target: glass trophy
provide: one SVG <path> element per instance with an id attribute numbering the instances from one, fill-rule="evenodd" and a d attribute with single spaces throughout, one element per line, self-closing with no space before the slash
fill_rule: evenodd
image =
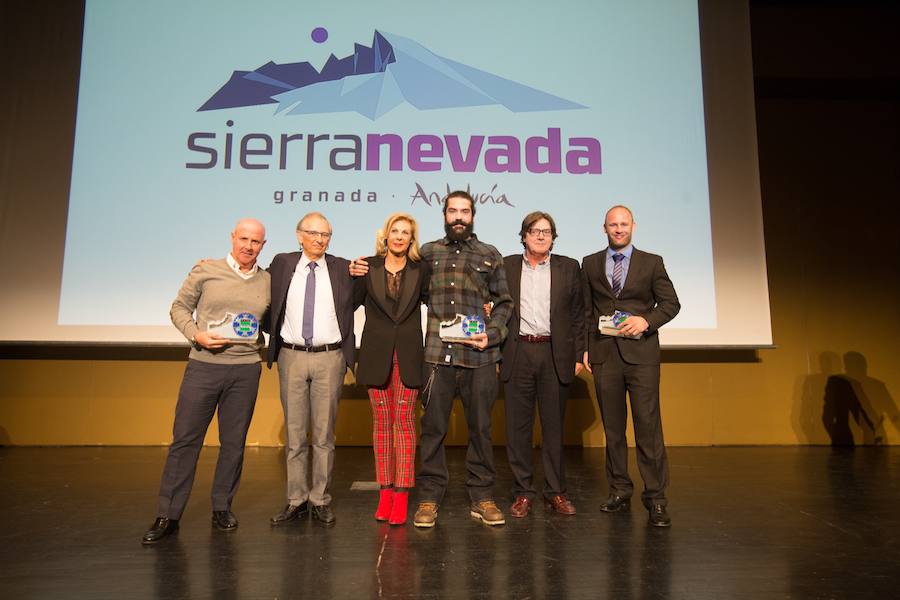
<path id="1" fill-rule="evenodd" d="M 461 342 L 468 341 L 472 335 L 484 333 L 485 329 L 485 321 L 480 315 L 465 315 L 457 313 L 453 319 L 440 322 L 439 335 L 442 340 L 448 342 L 456 341 Z"/>
<path id="2" fill-rule="evenodd" d="M 207 327 L 208 333 L 217 335 L 234 343 L 246 343 L 251 344 L 256 343 L 259 331 L 259 322 L 254 314 L 247 312 L 241 312 L 236 314 L 228 312 L 221 320 L 209 323 Z"/>
<path id="3" fill-rule="evenodd" d="M 599 319 L 598 327 L 602 335 L 621 337 L 632 339 L 639 339 L 642 335 L 627 335 L 621 332 L 620 328 L 626 319 L 634 315 L 630 313 L 621 311 L 615 311 L 613 315 L 601 315 Z"/>

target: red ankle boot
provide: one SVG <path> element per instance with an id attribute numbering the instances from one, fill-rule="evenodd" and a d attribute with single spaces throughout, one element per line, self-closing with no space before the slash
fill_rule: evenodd
<path id="1" fill-rule="evenodd" d="M 389 521 L 390 525 L 401 525 L 405 523 L 407 517 L 408 499 L 409 491 L 403 491 L 401 492 L 395 492 L 393 496 L 393 503 Z"/>
<path id="2" fill-rule="evenodd" d="M 379 521 L 388 521 L 392 513 L 392 508 L 395 494 L 393 488 L 381 488 L 379 496 L 379 502 L 375 514 L 375 519 Z"/>

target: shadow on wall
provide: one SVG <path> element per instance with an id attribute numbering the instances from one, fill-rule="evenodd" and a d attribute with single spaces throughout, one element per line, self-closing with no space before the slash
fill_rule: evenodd
<path id="1" fill-rule="evenodd" d="M 835 352 L 827 351 L 819 355 L 819 372 L 805 377 L 801 384 L 792 419 L 795 431 L 801 441 L 814 444 L 829 443 L 833 446 L 884 445 L 900 442 L 900 413 L 885 384 L 881 381 L 868 375 L 866 358 L 859 352 L 852 351 L 843 354 L 843 372 L 840 372 L 841 360 Z"/>

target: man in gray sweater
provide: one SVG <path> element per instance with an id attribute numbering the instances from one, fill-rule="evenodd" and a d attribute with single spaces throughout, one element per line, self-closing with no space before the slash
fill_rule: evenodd
<path id="1" fill-rule="evenodd" d="M 192 344 L 176 407 L 172 441 L 162 476 L 159 495 L 158 518 L 142 538 L 143 544 L 153 544 L 178 530 L 180 518 L 188 500 L 205 434 L 214 414 L 218 410 L 220 449 L 212 489 L 212 525 L 221 531 L 234 530 L 239 524 L 230 509 L 241 477 L 244 447 L 256 400 L 260 375 L 260 349 L 264 345 L 263 322 L 267 318 L 270 301 L 270 276 L 255 263 L 265 243 L 265 228 L 258 220 L 242 219 L 236 225 L 232 235 L 232 251 L 223 259 L 206 261 L 195 266 L 183 284 L 170 310 L 172 322 Z"/>

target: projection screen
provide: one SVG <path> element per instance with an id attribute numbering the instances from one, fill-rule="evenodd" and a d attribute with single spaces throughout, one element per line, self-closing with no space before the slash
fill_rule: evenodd
<path id="1" fill-rule="evenodd" d="M 229 233 L 237 219 L 251 215 L 266 224 L 268 241 L 260 259 L 264 267 L 276 253 L 296 250 L 295 225 L 304 212 L 322 211 L 335 231 L 328 251 L 346 258 L 372 254 L 376 230 L 390 212 L 407 211 L 419 221 L 423 242 L 443 236 L 441 202 L 450 190 L 468 189 L 477 201 L 476 234 L 505 255 L 521 251 L 518 228 L 524 214 L 539 209 L 553 214 L 560 234 L 553 251 L 579 259 L 607 246 L 602 226 L 605 211 L 614 204 L 627 204 L 635 214 L 635 247 L 662 255 L 682 302 L 682 313 L 660 332 L 664 347 L 765 346 L 772 344 L 757 168 L 747 6 L 744 2 L 697 4 L 696 0 L 578 0 L 562 4 L 458 1 L 450 5 L 404 2 L 255 2 L 89 0 L 86 4 L 71 179 L 60 272 L 32 302 L 20 293 L 3 294 L 4 311 L 28 314 L 5 329 L 3 340 L 147 344 L 185 343 L 168 319 L 168 308 L 186 273 L 199 258 L 224 256 L 230 247 Z M 4 234 L 2 244 L 13 247 L 16 235 Z"/>

